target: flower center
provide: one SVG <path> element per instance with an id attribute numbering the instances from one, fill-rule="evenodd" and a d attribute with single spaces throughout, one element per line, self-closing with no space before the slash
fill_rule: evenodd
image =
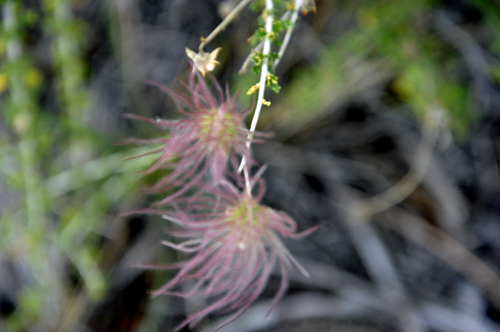
<path id="1" fill-rule="evenodd" d="M 199 127 L 200 137 L 204 140 L 208 140 L 213 148 L 221 148 L 225 151 L 228 151 L 237 134 L 238 128 L 236 115 L 226 112 L 222 112 L 218 110 L 210 110 L 199 117 Z"/>
<path id="2" fill-rule="evenodd" d="M 258 218 L 259 214 L 263 211 L 263 207 L 256 203 L 250 199 L 246 199 L 241 202 L 237 205 L 233 207 L 228 208 L 226 212 L 228 221 L 238 226 L 248 227 L 253 226 L 259 226 Z"/>
<path id="3" fill-rule="evenodd" d="M 237 249 L 242 250 L 248 249 L 254 243 L 259 240 L 262 234 L 262 230 L 261 215 L 264 210 L 264 207 L 258 204 L 253 199 L 245 199 L 240 201 L 238 205 L 231 207 L 226 210 L 226 222 L 230 230 L 231 237 L 234 239 Z"/>

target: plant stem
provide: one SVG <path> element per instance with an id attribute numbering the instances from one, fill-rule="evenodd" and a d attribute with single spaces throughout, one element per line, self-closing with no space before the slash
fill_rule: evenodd
<path id="1" fill-rule="evenodd" d="M 280 61 L 289 43 L 293 29 L 297 20 L 299 11 L 302 4 L 302 0 L 295 0 L 295 7 L 291 17 L 291 24 L 288 28 L 286 33 L 281 47 L 278 54 L 280 55 L 278 57 L 273 64 L 273 69 L 275 69 Z"/>
<path id="2" fill-rule="evenodd" d="M 245 73 L 247 68 L 250 63 L 251 59 L 252 61 L 252 56 L 254 52 L 258 52 L 262 49 L 263 45 L 263 42 L 260 42 L 249 54 L 245 60 L 241 68 L 238 73 L 241 74 Z"/>
<path id="3" fill-rule="evenodd" d="M 249 52 L 251 53 L 248 55 L 239 71 L 239 74 L 243 74 L 246 70 L 252 58 L 253 52 Z M 281 16 L 279 20 L 282 21 L 287 19 L 290 17 L 291 11 L 287 11 Z M 263 42 L 260 42 L 253 50 L 257 51 L 261 50 L 263 46 Z M 295 17 L 295 19 L 292 23 L 292 25 L 293 25 L 296 19 Z M 302 0 L 296 0 L 298 1 L 302 2 Z M 275 60 L 279 62 L 279 59 Z M 284 54 L 284 49 L 283 52 Z M 274 65 L 273 68 L 275 67 Z"/>
<path id="4" fill-rule="evenodd" d="M 264 42 L 263 51 L 263 55 L 264 55 L 261 69 L 261 73 L 259 87 L 259 91 L 256 108 L 252 121 L 250 131 L 251 133 L 247 136 L 248 140 L 246 144 L 247 148 L 250 148 L 252 138 L 258 122 L 263 103 L 264 95 L 266 84 L 268 72 L 269 55 L 271 48 L 271 44 L 269 36 L 272 32 L 273 24 L 273 8 L 274 8 L 272 0 L 266 0 L 266 8 L 265 10 L 267 15 L 265 24 L 266 36 Z M 239 173 L 243 169 L 246 164 L 246 160 L 243 158 L 238 171 Z"/>
<path id="5" fill-rule="evenodd" d="M 255 0 L 242 0 L 226 17 L 210 34 L 207 38 L 202 38 L 202 41 L 199 47 L 199 53 L 202 53 L 203 51 L 204 46 L 210 42 L 216 36 L 223 30 L 224 30 L 229 23 L 237 16 L 239 12 L 251 2 Z"/>
<path id="6" fill-rule="evenodd" d="M 252 189 L 252 185 L 250 181 L 250 178 L 248 165 L 245 165 L 243 169 L 245 182 L 245 188 L 249 197 L 253 196 L 251 195 Z"/>

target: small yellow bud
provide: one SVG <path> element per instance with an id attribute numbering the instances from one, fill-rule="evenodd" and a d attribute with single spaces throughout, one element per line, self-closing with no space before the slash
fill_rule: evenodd
<path id="1" fill-rule="evenodd" d="M 271 102 L 270 101 L 266 101 L 264 98 L 262 101 L 262 104 L 266 106 L 270 106 L 271 104 Z"/>
<path id="2" fill-rule="evenodd" d="M 278 83 L 278 77 L 272 74 L 268 74 L 267 76 L 267 80 L 268 84 L 270 84 L 277 85 Z"/>
<path id="3" fill-rule="evenodd" d="M 253 86 L 247 91 L 247 95 L 250 95 L 256 92 L 259 88 L 260 84 L 258 82 L 257 84 Z"/>

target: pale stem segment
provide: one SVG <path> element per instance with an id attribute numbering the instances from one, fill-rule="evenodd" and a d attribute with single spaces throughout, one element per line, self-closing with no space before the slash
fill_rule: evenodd
<path id="1" fill-rule="evenodd" d="M 278 56 L 274 63 L 273 64 L 273 69 L 275 69 L 280 61 L 290 41 L 291 35 L 299 15 L 299 11 L 302 5 L 302 0 L 295 0 L 295 7 L 292 14 L 291 19 L 291 23 L 287 30 L 286 35 L 285 33 L 284 39 L 279 51 Z"/>
<path id="2" fill-rule="evenodd" d="M 272 32 L 273 24 L 273 10 L 274 8 L 272 0 L 266 0 L 266 10 L 265 8 L 266 20 L 265 26 L 266 36 L 264 41 L 263 52 L 263 63 L 262 63 L 258 97 L 256 107 L 252 121 L 250 129 L 250 133 L 247 138 L 249 139 L 246 144 L 247 148 L 250 148 L 252 137 L 253 139 L 253 132 L 255 131 L 262 107 L 264 99 L 264 95 L 266 84 L 268 72 L 269 56 L 271 48 L 271 42 L 269 37 Z M 238 172 L 241 172 L 244 168 L 247 172 L 246 162 L 245 158 L 243 156 Z"/>

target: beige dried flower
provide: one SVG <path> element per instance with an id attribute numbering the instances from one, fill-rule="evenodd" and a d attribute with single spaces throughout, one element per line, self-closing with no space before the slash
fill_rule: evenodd
<path id="1" fill-rule="evenodd" d="M 216 66 L 221 64 L 216 59 L 219 53 L 222 48 L 220 47 L 210 53 L 206 53 L 201 50 L 197 53 L 193 51 L 186 47 L 186 53 L 188 57 L 192 60 L 194 64 L 193 69 L 193 73 L 197 68 L 204 77 L 207 71 L 208 72 L 212 71 Z"/>

